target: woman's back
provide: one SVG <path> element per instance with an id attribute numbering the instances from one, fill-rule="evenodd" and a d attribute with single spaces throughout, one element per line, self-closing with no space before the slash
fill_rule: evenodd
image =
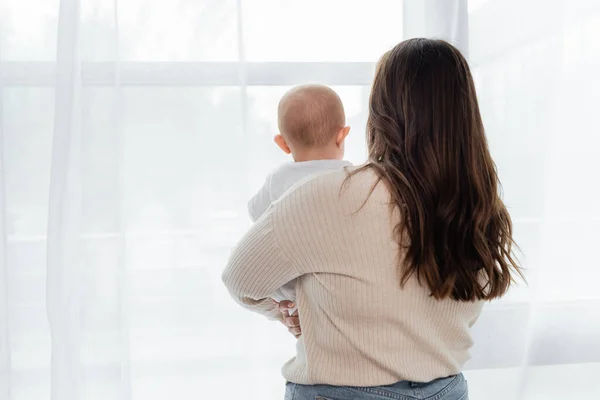
<path id="1" fill-rule="evenodd" d="M 295 318 L 278 313 L 268 295 L 299 276 L 298 295 L 301 331 L 296 358 L 284 366 L 284 377 L 296 384 L 320 384 L 379 387 L 402 382 L 429 382 L 459 374 L 472 344 L 468 330 L 480 313 L 482 302 L 503 296 L 521 270 L 513 254 L 512 220 L 500 197 L 497 171 L 488 148 L 469 65 L 457 49 L 442 40 L 408 39 L 384 54 L 378 64 L 370 96 L 366 135 L 369 160 L 362 168 L 320 176 L 284 196 L 244 237 L 230 260 L 223 279 L 235 298 L 243 305 L 291 325 Z M 454 394 L 441 394 L 435 398 L 454 399 Z M 458 396 L 466 398 L 466 391 Z"/>
<path id="2" fill-rule="evenodd" d="M 437 300 L 431 296 L 428 288 L 420 285 L 414 276 L 401 288 L 401 279 L 399 247 L 392 234 L 400 215 L 390 209 L 391 195 L 382 181 L 377 184 L 377 175 L 371 170 L 364 170 L 348 178 L 348 171 L 333 172 L 316 178 L 284 196 L 254 228 L 252 248 L 235 250 L 257 254 L 256 268 L 250 270 L 248 254 L 234 254 L 233 259 L 245 259 L 245 275 L 229 277 L 229 286 L 240 287 L 238 294 L 255 290 L 256 277 L 277 281 L 284 271 L 271 271 L 263 259 L 265 253 L 272 253 L 289 263 L 287 274 L 290 280 L 299 275 L 297 290 L 299 313 L 303 333 L 297 344 L 298 355 L 283 367 L 286 380 L 301 384 L 320 384 L 358 386 L 373 386 L 390 384 L 403 380 L 424 382 L 458 373 L 469 356 L 468 349 L 473 345 L 468 330 L 480 313 L 482 302 L 461 302 L 450 299 Z"/>

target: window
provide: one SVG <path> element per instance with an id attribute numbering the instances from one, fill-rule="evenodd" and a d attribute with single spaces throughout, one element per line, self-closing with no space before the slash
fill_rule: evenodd
<path id="1" fill-rule="evenodd" d="M 69 313 L 69 352 L 82 398 L 114 398 L 126 392 L 136 399 L 189 398 L 192 393 L 219 393 L 227 385 L 229 398 L 282 397 L 283 384 L 278 369 L 294 352 L 294 339 L 282 329 L 242 310 L 231 301 L 219 279 L 231 247 L 250 224 L 244 205 L 272 168 L 287 159 L 271 141 L 276 132 L 276 106 L 281 95 L 295 83 L 318 82 L 330 85 L 341 95 L 352 130 L 347 147 L 347 159 L 359 163 L 365 159 L 364 132 L 369 88 L 376 58 L 402 38 L 402 3 L 390 0 L 351 4 L 341 1 L 299 3 L 295 1 L 118 1 L 82 0 L 78 36 L 81 73 L 70 162 L 79 175 L 73 178 L 76 194 L 68 219 L 80 227 L 76 267 L 65 285 L 73 290 L 69 295 L 75 309 Z M 56 34 L 61 45 L 57 3 L 9 0 L 0 7 L 1 93 L 7 253 L 8 325 L 10 336 L 10 387 L 15 398 L 36 399 L 48 397 L 50 381 L 50 337 L 46 309 L 46 238 L 55 115 Z M 73 28 L 76 19 L 64 25 Z"/>

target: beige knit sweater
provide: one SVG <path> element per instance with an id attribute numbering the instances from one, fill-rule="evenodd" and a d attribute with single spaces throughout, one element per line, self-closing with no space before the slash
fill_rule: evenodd
<path id="1" fill-rule="evenodd" d="M 298 277 L 297 296 L 302 333 L 297 343 L 297 356 L 283 366 L 283 375 L 289 381 L 301 384 L 321 384 L 356 386 L 373 386 L 391 384 L 401 380 L 424 382 L 458 373 L 469 356 L 472 340 L 468 330 L 480 314 L 482 302 L 439 301 L 429 296 L 429 291 L 413 278 L 401 289 L 398 259 L 402 257 L 392 235 L 398 216 L 390 212 L 390 195 L 385 184 L 379 183 L 370 197 L 369 193 L 377 179 L 374 171 L 364 171 L 354 176 L 343 186 L 347 171 L 340 171 L 322 175 L 288 192 L 253 226 L 236 247 L 223 274 L 223 280 L 233 297 L 245 307 L 274 319 L 281 318 L 268 296 L 287 282 Z"/>

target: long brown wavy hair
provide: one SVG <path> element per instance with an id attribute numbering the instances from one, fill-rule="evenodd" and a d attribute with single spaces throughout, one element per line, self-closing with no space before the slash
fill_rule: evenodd
<path id="1" fill-rule="evenodd" d="M 393 232 L 399 245 L 405 249 L 401 267 L 402 285 L 413 275 L 430 289 L 431 295 L 437 299 L 451 298 L 462 301 L 487 300 L 502 296 L 509 289 L 515 273 L 524 277 L 513 253 L 512 223 L 508 212 L 500 197 L 497 170 L 490 154 L 479 109 L 473 80 L 467 62 L 457 49 L 445 41 L 418 38 L 404 41 L 385 54 L 379 62 L 370 97 L 367 130 L 369 161 L 362 169 L 372 168 L 389 188 L 393 199 L 392 206 L 400 211 L 401 220 Z"/>

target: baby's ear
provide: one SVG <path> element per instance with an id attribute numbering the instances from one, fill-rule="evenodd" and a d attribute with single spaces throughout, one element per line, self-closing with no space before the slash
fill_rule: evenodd
<path id="1" fill-rule="evenodd" d="M 340 147 L 348 135 L 350 131 L 350 126 L 346 126 L 339 131 L 336 137 L 336 144 Z"/>
<path id="2" fill-rule="evenodd" d="M 291 150 L 287 144 L 284 138 L 281 134 L 279 134 L 274 137 L 274 139 L 275 143 L 280 147 L 282 151 L 283 151 L 287 154 L 291 154 Z"/>

